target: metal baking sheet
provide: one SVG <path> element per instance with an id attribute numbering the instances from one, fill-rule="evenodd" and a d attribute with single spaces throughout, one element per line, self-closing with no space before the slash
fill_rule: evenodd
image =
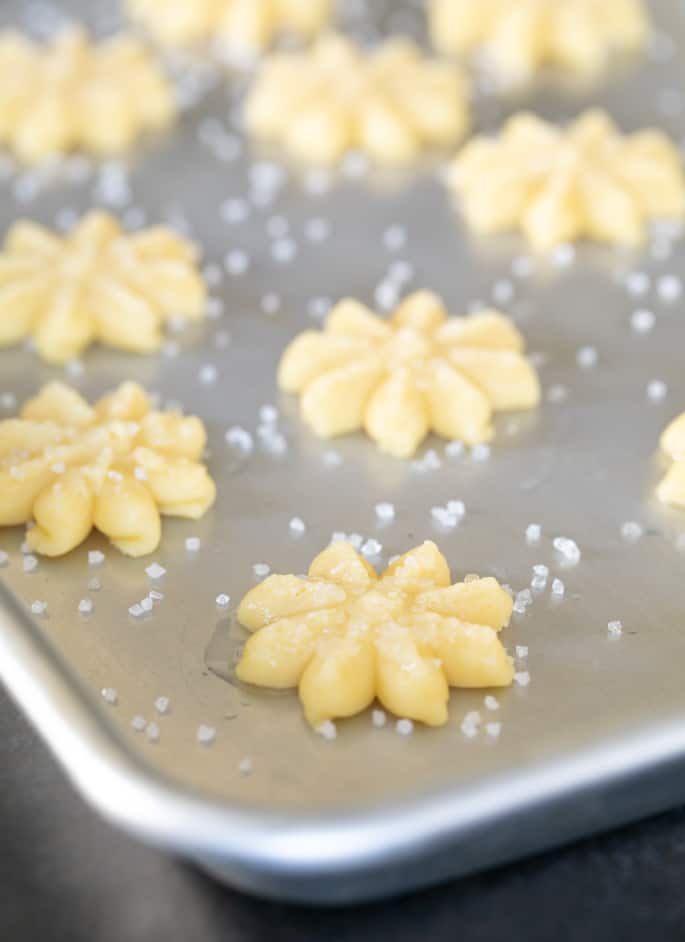
<path id="1" fill-rule="evenodd" d="M 341 174 L 305 174 L 251 151 L 235 127 L 240 84 L 193 71 L 184 93 L 206 90 L 170 135 L 148 143 L 126 164 L 95 168 L 77 159 L 57 179 L 0 166 L 0 227 L 23 215 L 61 225 L 93 204 L 108 205 L 130 222 L 170 220 L 203 245 L 216 300 L 207 324 L 173 335 L 164 355 L 144 359 L 94 348 L 65 375 L 91 398 L 132 377 L 205 419 L 219 495 L 215 508 L 200 522 L 165 521 L 162 548 L 148 560 L 126 560 L 96 535 L 68 557 L 22 571 L 22 529 L 0 532 L 10 562 L 0 572 L 0 674 L 87 799 L 113 821 L 148 841 L 194 859 L 227 881 L 256 893 L 313 902 L 349 901 L 396 892 L 511 859 L 673 805 L 685 798 L 684 575 L 685 514 L 657 507 L 650 494 L 664 466 L 655 449 L 660 431 L 685 405 L 683 300 L 678 291 L 685 253 L 674 233 L 658 229 L 647 248 L 635 254 L 583 247 L 536 264 L 519 238 L 476 244 L 459 222 L 431 162 L 402 178 L 360 173 L 356 159 Z M 499 692 L 501 737 L 466 738 L 459 727 L 466 712 L 483 709 L 483 692 L 453 691 L 448 727 L 399 736 L 392 725 L 375 730 L 368 714 L 340 724 L 333 743 L 306 728 L 295 694 L 272 695 L 233 684 L 229 667 L 243 636 L 234 619 L 236 602 L 254 583 L 253 564 L 263 562 L 277 572 L 301 572 L 337 529 L 380 541 L 381 560 L 431 538 L 445 551 L 454 574 L 492 574 L 520 590 L 530 582 L 532 565 L 545 562 L 566 585 L 565 599 L 555 604 L 547 590 L 502 635 L 508 647 L 527 646 L 531 685 Z M 479 301 L 496 304 L 516 317 L 539 361 L 546 399 L 538 412 L 500 420 L 489 461 L 446 457 L 443 441 L 428 441 L 440 460 L 433 470 L 385 457 L 360 435 L 329 443 L 316 440 L 298 420 L 296 403 L 276 392 L 275 369 L 281 350 L 296 332 L 315 323 L 331 298 L 391 299 L 391 284 L 402 291 L 425 286 L 443 294 L 452 312 L 463 312 Z M 620 66 L 596 92 L 573 92 L 551 83 L 517 101 L 477 95 L 477 126 L 491 129 L 522 103 L 553 119 L 566 119 L 592 102 L 605 106 L 629 130 L 656 122 L 681 141 L 685 136 L 685 15 L 681 4 L 658 0 L 651 4 L 660 30 L 648 62 Z M 43 366 L 29 350 L 0 352 L 0 416 L 64 371 Z M 353 27 L 421 30 L 418 4 L 348 4 Z M 165 597 L 145 619 L 131 619 L 127 608 L 150 591 L 145 567 L 154 559 L 168 570 L 158 585 Z M 262 405 L 276 405 L 285 447 L 265 448 L 257 432 Z M 460 498 L 468 510 L 457 529 L 441 532 L 431 520 L 430 508 Z M 558 534 L 577 540 L 583 555 L 578 567 L 563 570 L 551 546 Z M 112 26 L 109 4 L 60 7 L 105 30 Z M 46 10 L 16 1 L 1 6 L 2 21 L 21 24 Z M 226 443 L 225 432 L 236 425 L 252 433 L 255 449 L 246 456 Z M 395 521 L 380 528 L 373 508 L 382 500 L 395 504 Z M 653 311 L 656 325 L 644 334 L 632 327 L 635 310 Z M 130 725 L 136 714 L 159 726 L 155 743 Z M 631 544 L 620 535 L 625 521 L 639 521 L 645 536 Z M 531 522 L 543 527 L 542 543 L 529 547 L 523 533 Z M 595 367 L 579 367 L 578 351 L 587 346 L 598 351 Z M 88 619 L 77 614 L 78 601 L 90 594 L 96 607 Z M 664 398 L 650 399 L 646 390 L 655 379 L 667 384 Z M 197 742 L 201 725 L 217 729 L 211 746 Z M 88 567 L 89 549 L 107 553 L 100 569 Z M 47 617 L 29 615 L 34 599 L 48 602 Z M 170 699 L 169 713 L 159 716 L 153 704 L 160 695 Z M 607 622 L 621 619 L 623 637 L 610 639 Z M 303 518 L 305 534 L 291 536 L 289 520 Z M 200 537 L 200 551 L 185 552 L 188 536 Z M 232 596 L 229 610 L 216 609 L 220 592 Z M 103 701 L 102 688 L 116 689 L 116 705 Z M 87 584 L 96 575 L 103 587 L 89 594 Z"/>

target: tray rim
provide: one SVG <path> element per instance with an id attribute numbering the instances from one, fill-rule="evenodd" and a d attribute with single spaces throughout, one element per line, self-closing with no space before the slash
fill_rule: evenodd
<path id="1" fill-rule="evenodd" d="M 685 769 L 685 716 L 636 731 L 613 744 L 592 747 L 542 769 L 528 766 L 465 795 L 456 791 L 401 801 L 385 808 L 341 814 L 270 813 L 201 795 L 173 782 L 132 752 L 101 710 L 93 710 L 92 697 L 61 655 L 52 648 L 6 587 L 0 585 L 0 680 L 26 714 L 82 798 L 111 823 L 152 846 L 190 858 L 227 883 L 257 895 L 285 901 L 315 904 L 351 903 L 393 895 L 504 863 L 674 806 L 685 796 L 681 778 Z"/>

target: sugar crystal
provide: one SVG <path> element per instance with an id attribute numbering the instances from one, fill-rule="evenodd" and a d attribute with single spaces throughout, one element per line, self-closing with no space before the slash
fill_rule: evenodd
<path id="1" fill-rule="evenodd" d="M 337 729 L 335 723 L 330 720 L 326 720 L 320 724 L 315 728 L 315 732 L 317 733 L 325 739 L 329 741 L 335 740 L 337 735 Z"/>

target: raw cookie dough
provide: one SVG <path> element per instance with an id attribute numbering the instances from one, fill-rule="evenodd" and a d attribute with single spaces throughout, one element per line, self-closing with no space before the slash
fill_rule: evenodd
<path id="1" fill-rule="evenodd" d="M 507 0 L 430 0 L 430 31 L 434 45 L 443 53 L 457 56 L 480 51 L 501 82 L 522 83 L 528 81 L 545 66 L 559 67 L 576 75 L 593 77 L 605 67 L 613 51 L 632 53 L 645 47 L 651 35 L 649 16 L 642 0 Z"/>
<path id="2" fill-rule="evenodd" d="M 301 415 L 319 437 L 328 438 L 364 429 L 383 451 L 398 457 L 410 457 L 431 431 L 447 439 L 460 440 L 471 445 L 491 440 L 493 411 L 529 409 L 539 404 L 540 388 L 536 372 L 523 355 L 524 340 L 510 319 L 492 310 L 461 318 L 449 317 L 440 298 L 429 292 L 418 292 L 406 297 L 387 322 L 355 300 L 342 300 L 329 314 L 323 332 L 308 330 L 296 337 L 282 355 L 277 379 L 282 390 L 301 394 Z"/>
<path id="3" fill-rule="evenodd" d="M 175 120 L 177 108 L 172 87 L 144 44 L 131 35 L 121 34 L 100 42 L 92 42 L 84 31 L 75 28 L 62 31 L 48 45 L 37 44 L 13 30 L 0 33 L 0 142 L 28 164 L 80 148 L 101 155 L 119 154 L 129 149 L 143 132 L 165 128 Z"/>
<path id="4" fill-rule="evenodd" d="M 96 211 L 87 214 L 70 234 L 62 236 L 32 222 L 18 221 L 8 232 L 0 259 L 0 347 L 16 344 L 30 335 L 40 356 L 52 363 L 62 363 L 76 356 L 94 341 L 129 351 L 148 353 L 160 349 L 163 323 L 172 318 L 195 320 L 204 317 L 206 289 L 197 265 L 196 247 L 166 227 L 156 227 L 132 234 L 123 232 L 118 222 L 107 213 Z"/>
<path id="5" fill-rule="evenodd" d="M 507 686 L 513 681 L 513 666 L 497 634 L 509 622 L 513 601 L 492 577 L 451 585 L 449 566 L 435 544 L 428 541 L 394 562 L 379 579 L 371 565 L 346 542 L 333 543 L 312 562 L 307 579 L 291 575 L 272 575 L 245 596 L 238 610 L 239 622 L 252 631 L 237 668 L 238 678 L 254 685 L 280 689 L 297 687 L 307 721 L 314 727 L 328 720 L 352 716 L 364 710 L 377 698 L 392 713 L 436 727 L 447 723 L 449 687 L 477 688 Z"/>
<path id="6" fill-rule="evenodd" d="M 685 412 L 672 422 L 663 433 L 660 442 L 661 449 L 673 460 L 673 464 L 657 489 L 657 497 L 661 502 L 685 509 Z"/>
<path id="7" fill-rule="evenodd" d="M 253 54 L 268 48 L 282 33 L 308 39 L 327 26 L 332 15 L 332 0 L 127 0 L 128 12 L 132 19 L 140 24 L 160 43 L 171 46 L 188 45 L 215 37 L 228 47 Z"/>
<path id="8" fill-rule="evenodd" d="M 199 519 L 213 503 L 216 488 L 201 460 L 206 440 L 205 426 L 197 417 L 185 417 L 179 413 L 154 411 L 145 391 L 137 384 L 129 381 L 91 407 L 73 388 L 54 381 L 24 405 L 20 418 L 0 421 L 0 526 L 16 526 L 33 520 L 36 524 L 27 530 L 26 539 L 32 551 L 49 556 L 64 555 L 84 541 L 94 527 L 107 536 L 121 552 L 136 557 L 153 552 L 161 540 L 160 514 Z"/>
<path id="9" fill-rule="evenodd" d="M 397 165 L 410 163 L 426 148 L 454 144 L 465 134 L 470 122 L 467 86 L 458 66 L 426 57 L 416 45 L 407 39 L 390 39 L 369 53 L 340 35 L 326 35 L 308 51 L 275 54 L 264 62 L 247 97 L 245 112 L 246 128 L 257 139 L 279 142 L 294 158 L 311 163 L 329 164 L 337 161 L 350 149 L 363 150 L 379 163 Z"/>
<path id="10" fill-rule="evenodd" d="M 520 228 L 537 251 L 546 251 L 562 243 L 584 238 L 633 246 L 645 241 L 649 221 L 663 217 L 682 218 L 685 213 L 685 183 L 680 152 L 665 134 L 652 128 L 624 136 L 605 112 L 591 109 L 563 129 L 526 112 L 511 117 L 497 137 L 477 137 L 471 140 L 456 158 L 449 171 L 448 184 L 461 198 L 464 213 L 469 224 L 480 234 L 498 233 Z"/>

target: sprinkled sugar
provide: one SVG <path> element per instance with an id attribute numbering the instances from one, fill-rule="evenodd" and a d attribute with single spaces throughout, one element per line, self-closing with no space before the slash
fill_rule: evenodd
<path id="1" fill-rule="evenodd" d="M 376 504 L 375 511 L 377 519 L 381 522 L 391 522 L 395 517 L 395 509 L 392 503 L 385 502 Z"/>
<path id="2" fill-rule="evenodd" d="M 651 280 L 648 274 L 640 271 L 634 271 L 627 274 L 625 278 L 625 286 L 628 293 L 634 296 L 640 296 L 645 294 L 650 290 Z"/>
<path id="3" fill-rule="evenodd" d="M 644 529 L 638 522 L 632 521 L 627 521 L 621 525 L 621 536 L 628 542 L 636 542 L 644 535 Z"/>
<path id="4" fill-rule="evenodd" d="M 631 316 L 631 327 L 634 332 L 639 333 L 649 333 L 654 327 L 656 322 L 656 318 L 653 312 L 645 309 L 637 309 Z"/>
<path id="5" fill-rule="evenodd" d="M 118 694 L 115 688 L 110 687 L 106 687 L 101 690 L 101 695 L 103 699 L 107 703 L 111 705 L 116 705 L 118 701 Z"/>
<path id="6" fill-rule="evenodd" d="M 157 562 L 153 562 L 144 570 L 150 579 L 157 580 L 166 574 L 166 569 Z"/>
<path id="7" fill-rule="evenodd" d="M 530 683 L 530 675 L 528 671 L 521 671 L 514 674 L 514 682 L 521 687 L 527 687 Z"/>
<path id="8" fill-rule="evenodd" d="M 553 596 L 560 598 L 564 596 L 565 590 L 564 582 L 556 577 L 553 581 L 551 591 Z"/>
<path id="9" fill-rule="evenodd" d="M 680 278 L 674 275 L 665 275 L 660 277 L 657 283 L 657 292 L 661 300 L 666 303 L 675 303 L 681 299 L 683 292 L 683 284 Z"/>
<path id="10" fill-rule="evenodd" d="M 48 607 L 47 602 L 40 600 L 34 600 L 31 605 L 31 610 L 32 614 L 39 616 L 43 616 L 47 614 Z"/>
<path id="11" fill-rule="evenodd" d="M 240 760 L 238 766 L 238 770 L 241 776 L 247 776 L 251 774 L 253 770 L 253 763 L 250 757 L 245 757 Z"/>
<path id="12" fill-rule="evenodd" d="M 88 565 L 94 567 L 99 566 L 103 564 L 105 560 L 105 554 L 98 550 L 88 551 Z"/>
<path id="13" fill-rule="evenodd" d="M 199 744 L 207 746 L 213 743 L 216 737 L 216 729 L 208 725 L 202 724 L 197 728 L 196 737 Z"/>
<path id="14" fill-rule="evenodd" d="M 568 566 L 575 566 L 580 562 L 581 556 L 581 551 L 577 544 L 571 539 L 564 537 L 556 537 L 553 542 L 554 548 L 561 557 L 564 564 Z"/>
<path id="15" fill-rule="evenodd" d="M 133 717 L 131 721 L 131 725 L 136 732 L 142 732 L 145 728 L 146 724 L 146 720 L 143 716 L 138 714 Z"/>
<path id="16" fill-rule="evenodd" d="M 197 537 L 188 537 L 185 541 L 185 548 L 187 552 L 193 553 L 199 551 L 201 544 L 201 540 Z"/>
<path id="17" fill-rule="evenodd" d="M 395 729 L 398 735 L 404 736 L 408 736 L 412 734 L 414 729 L 414 723 L 409 719 L 403 718 L 396 721 Z"/>
<path id="18" fill-rule="evenodd" d="M 222 593 L 216 596 L 216 604 L 217 608 L 223 609 L 227 608 L 230 604 L 230 596 L 224 593 Z"/>
<path id="19" fill-rule="evenodd" d="M 485 727 L 487 735 L 492 738 L 498 738 L 501 732 L 502 726 L 501 722 L 488 722 Z"/>
<path id="20" fill-rule="evenodd" d="M 598 359 L 598 352 L 595 347 L 590 346 L 586 346 L 579 349 L 576 356 L 578 366 L 582 369 L 590 369 L 596 366 Z"/>
<path id="21" fill-rule="evenodd" d="M 88 598 L 84 598 L 79 601 L 78 606 L 78 612 L 82 615 L 88 615 L 92 613 L 94 606 L 94 604 L 92 600 Z"/>
<path id="22" fill-rule="evenodd" d="M 609 635 L 612 639 L 616 639 L 621 637 L 623 629 L 622 622 L 619 620 L 615 620 L 608 623 L 608 631 Z"/>
<path id="23" fill-rule="evenodd" d="M 668 392 L 667 384 L 661 380 L 653 380 L 648 383 L 646 392 L 649 400 L 655 402 L 662 401 L 666 396 Z"/>
<path id="24" fill-rule="evenodd" d="M 254 446 L 252 435 L 245 429 L 239 426 L 233 426 L 226 431 L 225 436 L 225 440 L 228 445 L 246 454 L 252 451 Z"/>
<path id="25" fill-rule="evenodd" d="M 473 738 L 477 735 L 481 722 L 481 714 L 477 711 L 471 711 L 466 714 L 461 724 L 461 730 L 467 738 Z"/>
<path id="26" fill-rule="evenodd" d="M 365 541 L 361 547 L 361 551 L 362 555 L 368 558 L 377 556 L 381 553 L 383 548 L 381 543 L 373 538 L 370 538 Z"/>
<path id="27" fill-rule="evenodd" d="M 289 523 L 289 529 L 292 535 L 296 536 L 300 536 L 304 534 L 306 530 L 306 526 L 304 522 L 301 518 L 297 517 L 293 517 Z"/>
<path id="28" fill-rule="evenodd" d="M 526 529 L 525 534 L 526 542 L 531 545 L 539 543 L 541 538 L 542 530 L 540 524 L 530 524 Z"/>
<path id="29" fill-rule="evenodd" d="M 154 701 L 154 705 L 155 709 L 159 714 L 164 715 L 168 713 L 170 709 L 171 702 L 169 697 L 165 696 L 160 696 Z"/>
<path id="30" fill-rule="evenodd" d="M 374 709 L 372 712 L 372 722 L 373 726 L 377 728 L 381 728 L 385 726 L 387 721 L 387 715 L 384 710 L 378 709 Z"/>
<path id="31" fill-rule="evenodd" d="M 337 452 L 333 450 L 327 450 L 322 457 L 323 463 L 328 467 L 335 467 L 339 466 L 342 462 L 342 456 Z"/>
<path id="32" fill-rule="evenodd" d="M 315 728 L 315 732 L 328 741 L 332 741 L 336 739 L 337 735 L 337 729 L 335 723 L 330 720 L 326 720 Z"/>
<path id="33" fill-rule="evenodd" d="M 446 444 L 444 449 L 446 456 L 453 459 L 459 457 L 464 454 L 465 448 L 464 443 L 458 440 L 454 440 Z"/>
<path id="34" fill-rule="evenodd" d="M 268 576 L 271 570 L 269 565 L 265 563 L 255 563 L 252 568 L 255 578 L 262 579 Z"/>

